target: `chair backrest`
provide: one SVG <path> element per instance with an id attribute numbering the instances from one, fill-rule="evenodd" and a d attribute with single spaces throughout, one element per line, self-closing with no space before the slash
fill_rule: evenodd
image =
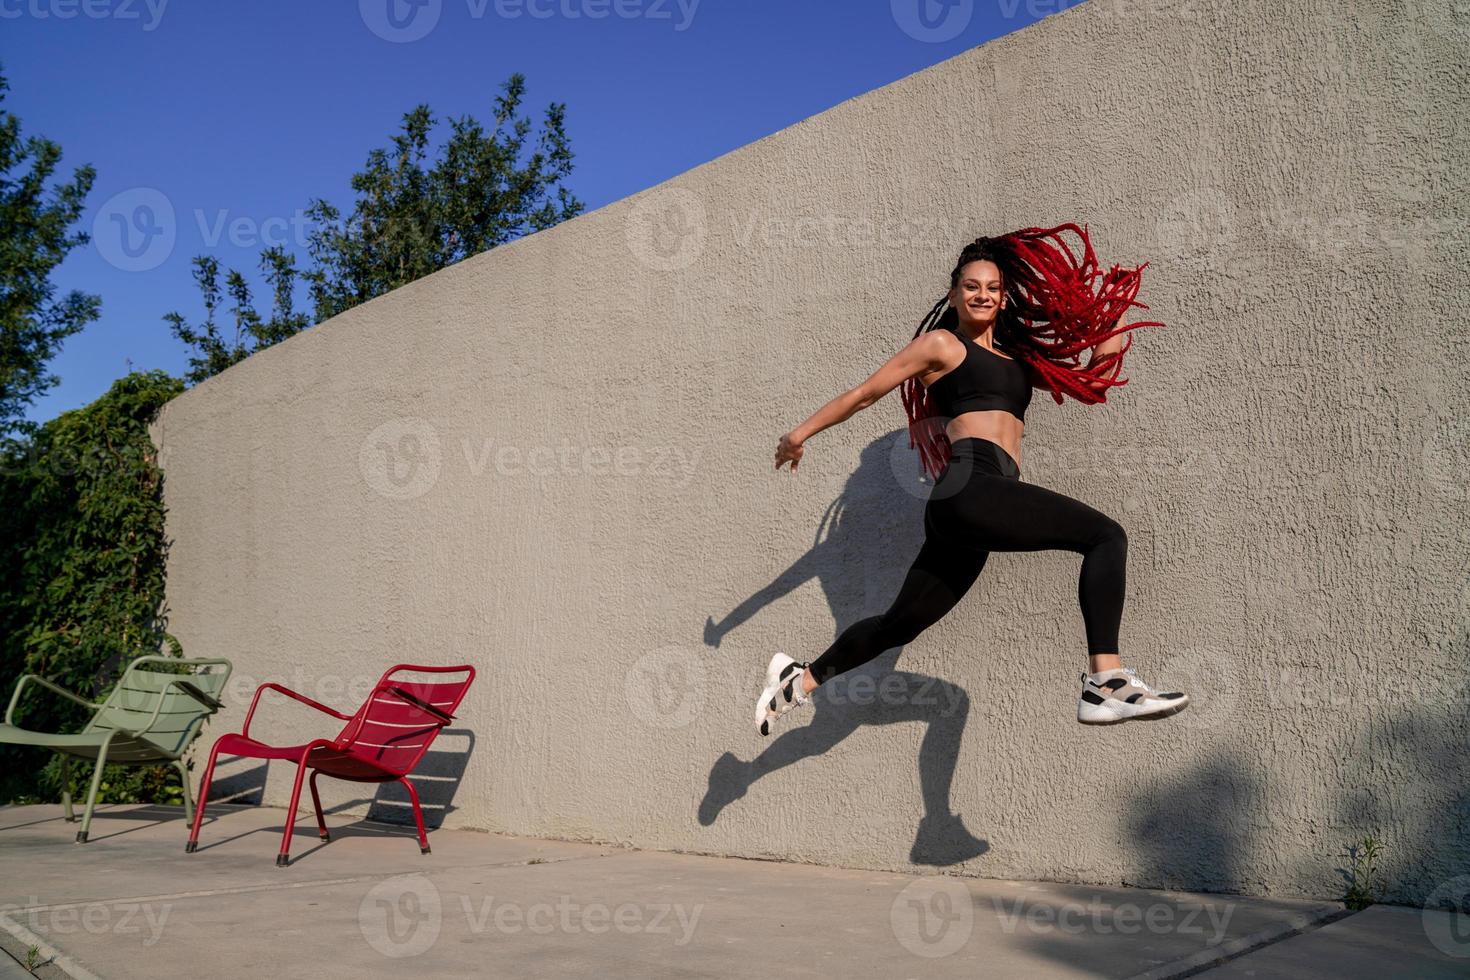
<path id="1" fill-rule="evenodd" d="M 109 761 L 147 761 L 151 758 L 177 759 L 189 745 L 207 717 L 218 709 L 204 700 L 220 701 L 232 669 L 230 661 L 223 659 L 187 659 L 159 656 L 144 656 L 132 661 L 117 684 L 84 730 L 90 732 L 120 729 L 136 732 L 148 727 L 141 737 L 156 748 L 156 753 L 141 744 L 109 750 Z"/>
<path id="2" fill-rule="evenodd" d="M 350 739 L 350 752 L 398 775 L 408 774 L 417 765 L 441 729 L 447 726 L 475 677 L 475 669 L 469 665 L 443 667 L 401 664 L 386 671 L 367 700 L 338 735 L 339 742 Z M 409 679 L 414 674 L 434 675 L 427 679 Z"/>

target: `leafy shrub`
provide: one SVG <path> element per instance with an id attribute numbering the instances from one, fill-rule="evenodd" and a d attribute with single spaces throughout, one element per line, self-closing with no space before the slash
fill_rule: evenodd
<path id="1" fill-rule="evenodd" d="M 40 427 L 29 439 L 0 442 L 0 672 L 0 694 L 7 702 L 20 675 L 40 674 L 92 701 L 104 699 L 130 659 L 148 653 L 183 654 L 179 641 L 167 632 L 164 611 L 165 544 L 161 473 L 147 427 L 162 405 L 184 390 L 184 382 L 162 371 L 133 372 L 115 381 L 107 393 L 88 406 L 65 413 Z M 59 801 L 61 760 L 53 752 L 0 745 L 0 802 Z M 107 767 L 100 796 L 111 802 L 179 802 L 182 789 L 167 767 Z M 15 723 L 34 729 L 76 731 L 87 720 L 87 709 L 30 687 L 16 710 Z M 90 764 L 76 759 L 73 780 L 90 779 Z"/>

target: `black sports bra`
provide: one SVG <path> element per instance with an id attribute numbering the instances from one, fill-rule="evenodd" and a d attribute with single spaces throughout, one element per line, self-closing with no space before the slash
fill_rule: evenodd
<path id="1" fill-rule="evenodd" d="M 992 410 L 1008 411 L 1022 421 L 1032 396 L 1032 387 L 1025 365 L 1017 359 L 1005 357 L 980 346 L 957 330 L 951 330 L 967 347 L 966 357 L 959 365 L 930 384 L 927 390 L 939 414 L 951 419 L 966 412 Z"/>

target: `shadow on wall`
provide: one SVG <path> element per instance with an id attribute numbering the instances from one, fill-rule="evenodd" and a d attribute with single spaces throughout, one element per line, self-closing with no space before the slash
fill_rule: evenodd
<path id="1" fill-rule="evenodd" d="M 1295 837 L 1307 826 L 1314 850 L 1285 876 L 1291 896 L 1333 901 L 1342 899 L 1355 876 L 1347 849 L 1371 834 L 1382 843 L 1378 882 L 1368 882 L 1377 901 L 1470 912 L 1470 686 L 1465 680 L 1468 664 L 1462 647 L 1441 676 L 1407 684 L 1388 663 L 1381 677 L 1350 684 L 1336 674 L 1326 674 L 1281 709 L 1296 716 L 1279 731 L 1339 731 L 1330 764 L 1313 769 L 1320 781 L 1316 786 L 1285 785 L 1271 779 L 1273 761 L 1238 749 L 1212 748 L 1205 764 L 1162 780 L 1139 785 L 1128 815 L 1128 834 L 1135 868 L 1125 885 L 1262 895 L 1278 892 L 1258 870 L 1271 864 L 1278 836 Z M 1321 813 L 1301 815 L 1292 800 L 1321 800 Z"/>
<path id="2" fill-rule="evenodd" d="M 832 679 L 814 692 L 810 724 L 786 729 L 755 759 L 746 763 L 727 751 L 713 764 L 708 789 L 697 811 L 700 824 L 710 826 L 763 775 L 831 749 L 863 725 L 918 721 L 928 723 L 918 757 L 924 809 L 910 856 L 915 864 L 950 866 L 985 853 L 990 844 L 972 834 L 950 809 L 950 792 L 963 730 L 969 718 L 970 700 L 966 690 L 936 677 L 894 669 L 900 650 L 890 650 L 868 664 Z M 705 628 L 705 643 L 717 648 L 722 638 L 771 603 L 814 578 L 819 582 L 837 626 L 833 638 L 858 620 L 880 613 L 892 601 L 923 541 L 923 512 L 931 484 L 920 483 L 904 429 L 869 444 L 838 499 L 827 509 L 811 549 L 769 584 L 737 606 L 719 624 L 710 619 Z M 912 493 L 896 488 L 897 481 L 912 474 Z M 751 691 L 752 726 L 756 693 Z"/>
<path id="3" fill-rule="evenodd" d="M 1279 785 L 1274 758 L 1237 745 L 1237 715 L 1203 701 L 1184 726 L 1217 728 L 1218 738 L 1200 738 L 1198 761 L 1179 771 L 1135 773 L 1124 818 L 1131 847 L 1123 884 L 1148 888 L 1337 900 L 1344 895 L 1345 848 L 1370 832 L 1384 842 L 1382 901 L 1446 907 L 1470 902 L 1470 685 L 1470 628 L 1461 621 L 1444 643 L 1444 669 L 1435 677 L 1403 678 L 1389 660 L 1370 665 L 1368 677 L 1326 673 L 1273 716 L 1269 745 L 1299 745 L 1303 733 L 1332 732 L 1311 786 Z M 726 752 L 715 761 L 696 817 L 707 827 L 765 775 L 835 747 L 862 725 L 920 721 L 927 725 L 918 760 L 924 808 L 909 858 L 916 864 L 951 867 L 990 849 L 950 810 L 950 791 L 971 700 L 965 690 L 938 678 L 894 669 L 901 650 L 890 650 L 869 664 L 839 676 L 816 691 L 810 723 L 787 728 L 750 762 Z M 927 484 L 915 482 L 908 493 L 899 481 L 913 472 L 903 430 L 871 443 L 821 523 L 810 549 L 775 579 L 704 630 L 710 647 L 769 605 L 814 578 L 822 588 L 839 634 L 852 623 L 887 608 L 922 543 Z M 1310 853 L 1304 860 L 1289 856 L 1301 850 L 1304 836 Z"/>
<path id="4" fill-rule="evenodd" d="M 1268 891 L 1263 881 L 1245 879 L 1241 870 L 1263 819 L 1273 808 L 1265 796 L 1267 786 L 1255 771 L 1261 766 L 1236 749 L 1226 749 L 1213 753 L 1210 762 L 1140 786 L 1126 821 L 1134 869 L 1122 884 L 1139 887 L 1261 895 Z"/>
<path id="5" fill-rule="evenodd" d="M 218 765 L 210 786 L 209 803 L 233 803 L 260 806 L 263 802 L 268 763 L 263 760 L 251 760 L 260 763 L 245 770 L 223 773 Z M 245 761 L 244 757 L 221 756 L 220 763 Z M 202 775 L 195 777 L 193 760 L 190 760 L 191 776 L 195 778 L 195 788 Z M 208 750 L 204 749 L 204 760 L 208 759 Z M 198 770 L 202 774 L 203 768 L 202 764 Z"/>
<path id="6" fill-rule="evenodd" d="M 427 752 L 409 777 L 419 795 L 422 814 L 427 828 L 436 829 L 442 825 L 446 816 L 454 810 L 452 803 L 475 747 L 475 735 L 468 729 L 445 728 L 440 733 L 431 750 Z M 412 825 L 414 821 L 410 802 L 404 789 L 395 782 L 380 784 L 364 819 L 371 821 Z M 459 748 L 445 748 L 445 740 L 452 740 Z"/>
<path id="7" fill-rule="evenodd" d="M 1358 736 L 1341 764 L 1336 813 L 1329 815 L 1336 883 L 1343 889 L 1352 876 L 1346 848 L 1371 833 L 1382 843 L 1381 889 L 1374 891 L 1380 901 L 1470 913 L 1470 709 L 1470 685 L 1466 681 L 1470 652 L 1462 632 L 1452 658 L 1438 678 L 1395 679 L 1392 665 L 1385 666 L 1383 682 L 1374 684 L 1379 702 L 1366 717 L 1355 719 Z M 1352 697 L 1351 689 L 1333 684 L 1339 699 Z"/>

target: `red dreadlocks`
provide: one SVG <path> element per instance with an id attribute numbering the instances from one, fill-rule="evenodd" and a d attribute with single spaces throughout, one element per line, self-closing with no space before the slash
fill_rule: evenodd
<path id="1" fill-rule="evenodd" d="M 1146 263 L 1132 270 L 1114 266 L 1104 274 L 1099 267 L 1085 228 L 1068 223 L 1050 229 L 1026 228 L 995 238 L 980 238 L 965 247 L 951 276 L 951 288 L 958 283 L 961 269 L 970 262 L 989 259 L 999 267 L 1008 301 L 997 322 L 995 338 L 1046 384 L 1058 405 L 1066 394 L 1089 405 L 1107 401 L 1105 393 L 1092 387 L 1127 384 L 1127 379 L 1118 379 L 1124 354 L 1131 346 L 1131 336 L 1120 350 L 1097 358 L 1085 368 L 1080 365 L 1080 354 L 1114 336 L 1142 326 L 1165 326 L 1156 320 L 1120 324 L 1130 307 L 1149 308 L 1135 299 Z M 904 381 L 900 393 L 909 419 L 910 447 L 918 446 L 923 469 L 936 479 L 952 456 L 944 420 L 938 417 L 925 389 L 916 376 Z M 945 296 L 932 308 L 913 336 L 937 327 L 953 329 L 959 318 Z M 1084 253 L 1079 261 L 1060 233 L 1071 231 L 1081 238 Z"/>

